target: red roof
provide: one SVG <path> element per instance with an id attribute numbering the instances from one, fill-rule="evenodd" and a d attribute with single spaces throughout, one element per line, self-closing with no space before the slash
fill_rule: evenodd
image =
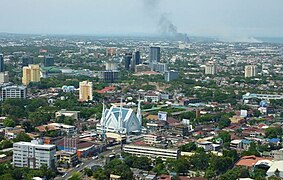
<path id="1" fill-rule="evenodd" d="M 105 89 L 100 90 L 96 90 L 97 93 L 102 94 L 109 92 L 107 91 L 112 91 L 116 89 L 115 87 L 111 86 L 107 87 L 103 88 Z"/>
<path id="2" fill-rule="evenodd" d="M 257 157 L 253 155 L 251 156 L 243 156 L 236 164 L 236 166 L 241 166 L 252 167 L 260 160 L 272 160 L 272 158 L 269 158 Z"/>

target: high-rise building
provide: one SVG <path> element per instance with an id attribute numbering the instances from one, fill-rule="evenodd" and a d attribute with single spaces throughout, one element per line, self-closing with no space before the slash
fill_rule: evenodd
<path id="1" fill-rule="evenodd" d="M 257 69 L 256 65 L 248 65 L 246 66 L 245 67 L 245 77 L 247 78 L 251 77 L 255 77 L 257 74 Z"/>
<path id="2" fill-rule="evenodd" d="M 84 101 L 93 100 L 93 86 L 92 82 L 84 81 L 82 82 L 80 82 L 79 85 L 79 99 L 80 101 Z"/>
<path id="3" fill-rule="evenodd" d="M 2 100 L 15 98 L 24 99 L 26 98 L 26 87 L 24 86 L 7 86 L 2 88 L 2 94 L 1 92 L 2 97 Z"/>
<path id="4" fill-rule="evenodd" d="M 130 70 L 130 68 L 132 57 L 132 53 L 125 53 L 124 60 L 124 64 L 125 70 Z"/>
<path id="5" fill-rule="evenodd" d="M 117 49 L 112 47 L 108 48 L 106 50 L 106 56 L 115 56 L 117 53 Z"/>
<path id="6" fill-rule="evenodd" d="M 178 78 L 179 74 L 179 72 L 177 71 L 172 70 L 170 71 L 165 72 L 164 77 L 165 75 L 165 81 L 167 81 L 168 82 Z"/>
<path id="7" fill-rule="evenodd" d="M 106 62 L 105 65 L 106 67 L 106 71 L 109 71 L 118 70 L 118 66 L 116 62 L 110 61 L 111 62 Z"/>
<path id="8" fill-rule="evenodd" d="M 115 70 L 111 70 L 113 71 L 100 71 L 98 76 L 101 81 L 111 83 L 116 82 L 119 78 L 119 71 Z"/>
<path id="9" fill-rule="evenodd" d="M 48 55 L 44 57 L 44 67 L 47 67 L 54 66 L 54 57 L 50 55 Z"/>
<path id="10" fill-rule="evenodd" d="M 32 64 L 34 65 L 30 65 L 27 67 L 23 67 L 23 71 L 22 82 L 24 85 L 28 85 L 31 82 L 39 82 L 40 80 L 40 69 L 39 65 L 36 65 Z"/>
<path id="11" fill-rule="evenodd" d="M 160 62 L 160 47 L 152 47 L 154 46 L 150 47 L 149 55 L 149 59 L 150 63 L 155 63 Z"/>
<path id="12" fill-rule="evenodd" d="M 46 165 L 49 168 L 55 168 L 55 160 L 56 147 L 55 145 L 43 144 L 43 142 L 38 140 L 34 140 L 31 142 L 17 142 L 13 144 L 13 166 L 16 167 L 27 167 L 33 169 L 37 169 L 41 167 L 42 165 Z"/>
<path id="13" fill-rule="evenodd" d="M 9 82 L 9 72 L 7 71 L 3 72 L 0 72 L 0 84 L 7 83 Z"/>
<path id="14" fill-rule="evenodd" d="M 4 72 L 4 55 L 2 54 L 0 54 L 0 72 Z"/>
<path id="15" fill-rule="evenodd" d="M 22 62 L 22 67 L 27 66 L 31 64 L 33 64 L 33 57 L 26 55 L 25 55 L 21 58 Z"/>
<path id="16" fill-rule="evenodd" d="M 153 63 L 152 66 L 152 70 L 158 72 L 165 73 L 167 71 L 168 67 L 169 66 L 165 63 Z"/>
<path id="17" fill-rule="evenodd" d="M 205 68 L 205 74 L 210 75 L 215 75 L 217 73 L 216 64 L 212 61 L 210 61 L 206 63 Z"/>
<path id="18" fill-rule="evenodd" d="M 135 71 L 135 66 L 140 64 L 140 52 L 139 51 L 135 51 L 132 56 L 132 60 L 131 67 L 132 71 Z"/>

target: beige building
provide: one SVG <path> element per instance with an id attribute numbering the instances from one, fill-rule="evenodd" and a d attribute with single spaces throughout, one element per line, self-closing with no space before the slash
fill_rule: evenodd
<path id="1" fill-rule="evenodd" d="M 39 65 L 30 65 L 27 67 L 23 67 L 23 71 L 22 82 L 24 85 L 28 85 L 31 82 L 39 82 L 40 80 L 40 69 Z"/>
<path id="2" fill-rule="evenodd" d="M 4 71 L 6 72 L 0 72 L 0 82 L 1 84 L 6 83 L 10 82 L 9 81 L 9 76 L 8 71 Z"/>
<path id="3" fill-rule="evenodd" d="M 206 63 L 205 68 L 205 74 L 210 75 L 215 75 L 217 72 L 216 66 L 215 62 L 211 61 L 210 61 Z"/>
<path id="4" fill-rule="evenodd" d="M 84 81 L 82 82 L 80 82 L 79 85 L 79 99 L 80 101 L 84 101 L 93 100 L 93 93 L 92 82 Z"/>
<path id="5" fill-rule="evenodd" d="M 255 77 L 257 74 L 257 67 L 254 65 L 249 65 L 245 66 L 245 78 L 251 77 Z"/>

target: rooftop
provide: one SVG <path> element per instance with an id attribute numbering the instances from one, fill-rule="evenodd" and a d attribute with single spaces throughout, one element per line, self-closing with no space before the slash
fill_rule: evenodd
<path id="1" fill-rule="evenodd" d="M 55 145 L 43 144 L 37 144 L 29 142 L 16 142 L 18 143 L 14 143 L 14 145 L 18 145 L 31 146 L 45 148 L 51 148 L 55 147 Z"/>

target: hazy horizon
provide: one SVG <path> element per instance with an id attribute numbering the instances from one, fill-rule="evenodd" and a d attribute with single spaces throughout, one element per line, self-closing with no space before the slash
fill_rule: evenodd
<path id="1" fill-rule="evenodd" d="M 206 0 L 177 0 L 177 2 L 172 0 L 77 0 L 48 0 L 44 1 L 32 0 L 2 0 L 2 6 L 0 20 L 1 21 L 0 32 L 8 33 L 31 34 L 78 35 L 170 35 L 180 33 L 186 33 L 193 36 L 218 37 L 222 39 L 232 40 L 236 38 L 242 40 L 253 40 L 253 37 L 283 37 L 283 24 L 281 7 L 283 7 L 283 1 L 277 0 L 263 1 L 265 0 L 218 0 L 214 1 Z"/>

